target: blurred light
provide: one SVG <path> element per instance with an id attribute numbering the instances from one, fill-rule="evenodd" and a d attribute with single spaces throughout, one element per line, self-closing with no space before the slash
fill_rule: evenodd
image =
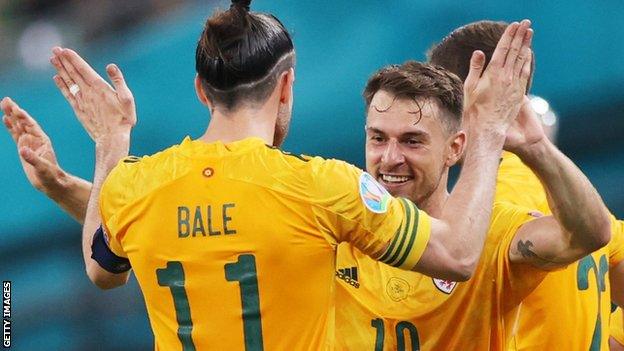
<path id="1" fill-rule="evenodd" d="M 534 111 L 542 121 L 543 125 L 550 127 L 556 125 L 557 121 L 557 117 L 550 107 L 549 103 L 544 99 L 538 96 L 530 95 L 529 97 L 531 106 Z"/>
<path id="2" fill-rule="evenodd" d="M 55 25 L 49 22 L 36 22 L 27 27 L 22 34 L 18 43 L 19 53 L 22 61 L 27 68 L 34 69 L 45 69 L 49 67 L 49 58 L 51 55 L 51 48 L 54 46 L 61 46 L 62 42 L 62 35 Z"/>
<path id="3" fill-rule="evenodd" d="M 551 126 L 555 125 L 557 121 L 557 119 L 556 115 L 550 110 L 545 113 L 547 114 L 542 115 L 542 123 L 547 126 Z"/>
<path id="4" fill-rule="evenodd" d="M 530 98 L 530 102 L 533 109 L 536 113 L 542 115 L 546 114 L 549 110 L 549 103 L 544 99 L 540 97 L 536 96 L 531 96 Z"/>

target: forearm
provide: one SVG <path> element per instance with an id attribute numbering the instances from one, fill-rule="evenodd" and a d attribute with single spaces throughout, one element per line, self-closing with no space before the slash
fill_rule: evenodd
<path id="1" fill-rule="evenodd" d="M 468 131 L 468 142 L 465 159 L 459 179 L 454 188 L 443 209 L 440 220 L 448 224 L 449 234 L 446 238 L 445 246 L 451 250 L 450 256 L 463 260 L 470 266 L 476 265 L 481 253 L 489 225 L 495 188 L 496 175 L 502 147 L 504 140 L 504 133 L 499 132 L 477 133 Z"/>
<path id="2" fill-rule="evenodd" d="M 56 184 L 44 190 L 45 195 L 55 202 L 57 204 L 73 218 L 81 224 L 85 223 L 84 222 L 87 210 L 87 206 L 92 186 L 91 183 L 83 179 L 64 172 L 63 173 Z"/>
<path id="3" fill-rule="evenodd" d="M 568 235 L 570 244 L 585 248 L 590 252 L 603 246 L 610 240 L 610 221 L 608 211 L 597 191 L 583 173 L 575 166 L 573 162 L 557 149 L 549 140 L 544 139 L 521 150 L 517 154 L 522 160 L 538 177 L 546 190 L 549 206 L 564 235 Z"/>
<path id="4" fill-rule="evenodd" d="M 83 255 L 87 272 L 91 280 L 97 285 L 102 288 L 110 288 L 123 284 L 127 278 L 127 273 L 117 274 L 110 273 L 101 268 L 97 262 L 92 259 L 92 243 L 94 234 L 102 222 L 99 209 L 99 201 L 100 191 L 105 180 L 110 172 L 120 160 L 128 154 L 129 146 L 129 136 L 119 136 L 105 141 L 96 143 L 96 161 L 93 184 L 88 203 L 83 228 L 82 243 Z"/>

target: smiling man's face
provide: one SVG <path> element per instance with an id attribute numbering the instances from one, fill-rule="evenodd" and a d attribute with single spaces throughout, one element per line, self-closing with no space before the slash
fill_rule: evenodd
<path id="1" fill-rule="evenodd" d="M 392 195 L 408 198 L 418 205 L 427 200 L 436 190 L 445 191 L 447 186 L 446 174 L 449 166 L 449 154 L 452 150 L 449 145 L 452 138 L 442 121 L 444 112 L 437 100 L 433 99 L 418 100 L 418 104 L 412 99 L 397 98 L 382 89 L 374 94 L 367 112 L 366 135 L 366 170 L 377 179 Z"/>

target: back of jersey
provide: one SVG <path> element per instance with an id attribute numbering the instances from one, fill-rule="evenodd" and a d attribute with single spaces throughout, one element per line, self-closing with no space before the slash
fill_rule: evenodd
<path id="1" fill-rule="evenodd" d="M 364 249 L 373 254 L 390 240 L 402 223 L 402 206 L 394 206 L 383 215 L 371 212 L 368 218 L 353 218 L 346 222 L 324 207 L 340 203 L 348 217 L 354 202 L 361 203 L 356 182 L 361 172 L 343 163 L 335 173 L 354 185 L 344 193 L 357 195 L 351 199 L 335 191 L 339 198 L 327 198 L 312 179 L 330 162 L 314 158 L 311 162 L 265 146 L 261 139 L 252 138 L 228 144 L 186 141 L 151 157 L 126 159 L 111 173 L 101 192 L 102 217 L 110 248 L 115 254 L 129 258 L 144 295 L 157 348 L 164 350 L 268 350 L 305 349 L 316 350 L 332 348 L 333 298 L 334 250 L 337 241 L 362 239 Z M 375 230 L 358 230 L 362 222 L 374 223 Z M 349 239 L 331 233 L 348 233 Z M 375 231 L 391 234 L 374 236 Z M 336 187 L 346 184 L 337 179 Z"/>

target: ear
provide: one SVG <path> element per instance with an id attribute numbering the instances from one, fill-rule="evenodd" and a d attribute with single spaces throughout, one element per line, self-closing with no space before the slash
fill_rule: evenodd
<path id="1" fill-rule="evenodd" d="M 460 130 L 460 131 L 450 136 L 447 140 L 448 153 L 446 160 L 446 166 L 450 167 L 456 164 L 462 157 L 465 149 L 466 143 L 466 133 Z"/>
<path id="2" fill-rule="evenodd" d="M 288 105 L 292 104 L 293 92 L 293 88 L 295 77 L 295 73 L 293 68 L 291 68 L 287 71 L 284 71 L 280 76 L 279 80 L 280 84 L 280 104 L 288 104 Z"/>
<path id="3" fill-rule="evenodd" d="M 206 106 L 212 111 L 214 107 L 212 102 L 207 96 L 204 90 L 201 80 L 197 74 L 196 74 L 194 82 L 196 94 L 200 102 Z"/>

